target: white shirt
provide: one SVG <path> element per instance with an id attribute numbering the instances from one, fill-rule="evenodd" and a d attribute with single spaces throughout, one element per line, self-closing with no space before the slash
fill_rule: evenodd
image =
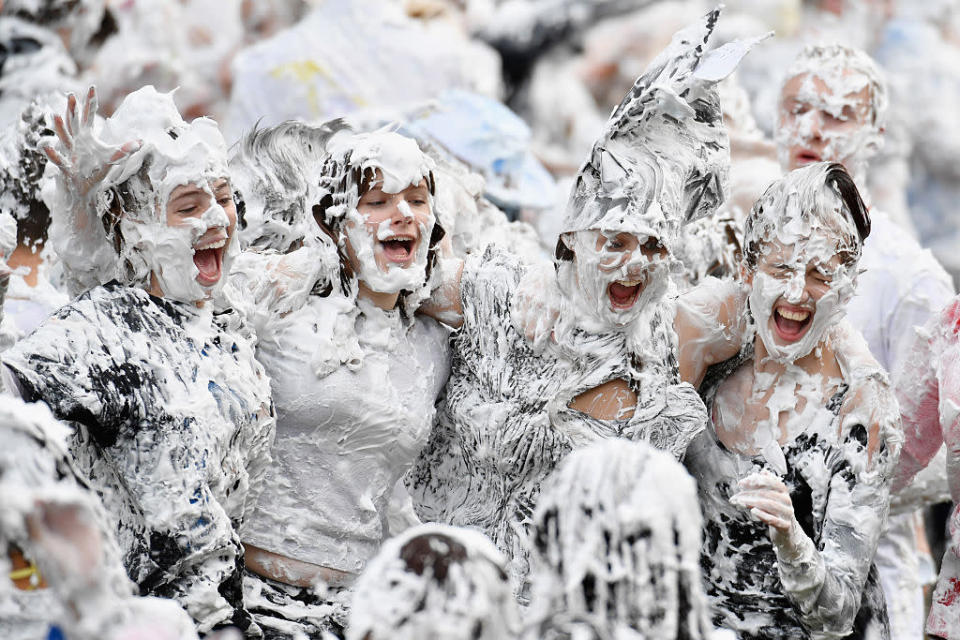
<path id="1" fill-rule="evenodd" d="M 397 311 L 386 312 L 361 302 L 359 312 L 342 304 L 345 299 L 334 294 L 327 298 L 311 296 L 304 306 L 279 320 L 266 341 L 262 335 L 258 355 L 271 377 L 278 422 L 272 465 L 258 507 L 244 534 L 245 541 L 275 553 L 330 568 L 358 574 L 388 534 L 388 511 L 393 490 L 425 443 L 433 421 L 435 401 L 449 374 L 448 330 L 429 318 L 402 319 Z M 329 356 L 333 352 L 341 359 L 330 373 Z"/>

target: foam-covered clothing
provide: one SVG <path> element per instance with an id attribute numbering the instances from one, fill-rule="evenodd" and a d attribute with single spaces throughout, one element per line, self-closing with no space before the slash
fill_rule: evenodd
<path id="1" fill-rule="evenodd" d="M 258 356 L 271 377 L 277 410 L 277 437 L 273 448 L 274 464 L 266 475 L 265 488 L 244 540 L 280 555 L 357 575 L 389 534 L 388 515 L 406 495 L 394 496 L 394 489 L 423 447 L 433 421 L 435 401 L 449 374 L 448 330 L 429 317 L 403 318 L 399 310 L 384 311 L 362 300 L 359 304 L 335 291 L 327 296 L 310 295 L 301 307 L 283 316 L 264 320 L 269 324 L 259 331 Z"/>
<path id="2" fill-rule="evenodd" d="M 847 318 L 862 334 L 876 360 L 891 375 L 901 366 L 914 342 L 917 332 L 953 297 L 953 285 L 948 275 L 928 250 L 923 248 L 882 211 L 872 208 L 871 213 L 871 233 L 865 242 L 859 266 L 863 271 L 858 277 L 856 294 L 847 305 Z M 890 615 L 891 629 L 894 638 L 921 638 L 923 626 L 923 597 L 917 555 L 916 537 L 913 513 L 891 516 L 878 546 L 876 561 L 883 583 Z"/>
<path id="3" fill-rule="evenodd" d="M 242 552 L 239 530 L 253 510 L 265 470 L 269 464 L 275 424 L 267 375 L 254 358 L 254 341 L 240 312 L 228 307 L 216 312 L 209 303 L 203 308 L 154 297 L 143 290 L 113 283 L 92 289 L 55 313 L 49 320 L 3 355 L 19 393 L 27 400 L 47 402 L 57 417 L 75 427 L 70 445 L 79 468 L 89 478 L 114 522 L 127 574 L 139 585 L 141 593 L 175 599 L 192 615 L 201 633 L 228 623 L 254 632 L 242 602 L 241 583 Z"/>
<path id="4" fill-rule="evenodd" d="M 956 298 L 931 320 L 915 341 L 913 349 L 896 376 L 896 392 L 903 418 L 905 440 L 902 457 L 895 481 L 895 488 L 907 485 L 915 474 L 933 459 L 942 444 L 946 444 L 948 481 L 954 502 L 960 502 L 960 389 L 960 299 Z M 949 638 L 960 638 L 960 539 L 960 511 L 955 507 L 949 521 L 949 536 L 927 622 L 927 633 Z"/>
<path id="5" fill-rule="evenodd" d="M 511 560 L 511 571 L 518 587 L 527 574 L 527 554 L 521 532 L 528 527 L 541 482 L 572 449 L 602 438 L 617 437 L 646 441 L 680 458 L 693 436 L 705 426 L 705 409 L 691 386 L 679 383 L 678 377 L 643 376 L 633 364 L 622 332 L 595 334 L 576 329 L 563 346 L 552 344 L 539 356 L 511 320 L 511 303 L 524 269 L 516 257 L 491 247 L 481 255 L 472 255 L 465 264 L 461 281 L 463 325 L 452 341 L 453 355 L 451 374 L 431 437 L 408 480 L 417 513 L 424 520 L 477 528 L 490 537 Z M 567 406 L 576 396 L 616 378 L 625 380 L 638 398 L 633 417 L 621 420 L 598 420 Z M 672 333 L 672 305 L 664 304 L 665 316 L 655 316 L 665 342 Z"/>
<path id="6" fill-rule="evenodd" d="M 870 359 L 862 342 L 844 321 L 829 334 L 836 349 L 838 338 L 848 348 L 857 339 L 857 355 L 845 358 L 842 349 L 837 349 L 844 380 L 804 430 L 782 446 L 787 472 L 779 475 L 789 489 L 797 521 L 814 546 L 813 557 L 796 562 L 776 550 L 765 525 L 729 500 L 738 490 L 738 481 L 763 468 L 776 473 L 764 456 L 744 456 L 728 450 L 718 439 L 714 426 L 715 396 L 722 382 L 741 366 L 751 366 L 752 343 L 734 358 L 710 369 L 701 389 L 712 417 L 709 427 L 690 444 L 684 463 L 697 480 L 705 523 L 701 561 L 706 588 L 715 610 L 714 624 L 737 631 L 741 640 L 817 638 L 889 638 L 886 604 L 872 558 L 888 512 L 890 484 L 899 449 L 900 430 L 884 372 Z M 867 453 L 872 425 L 863 420 L 865 415 L 881 416 L 875 452 Z M 848 405 L 858 398 L 877 405 L 863 411 Z"/>

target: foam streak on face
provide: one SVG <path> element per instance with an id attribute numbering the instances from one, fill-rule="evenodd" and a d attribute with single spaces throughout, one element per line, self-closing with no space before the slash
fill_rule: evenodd
<path id="1" fill-rule="evenodd" d="M 424 287 L 426 280 L 426 267 L 430 240 L 436 220 L 431 210 L 427 216 L 415 217 L 406 200 L 401 200 L 396 206 L 405 223 L 413 223 L 416 227 L 416 238 L 410 238 L 408 233 L 397 233 L 392 229 L 393 217 L 374 222 L 370 214 L 354 208 L 346 214 L 346 237 L 357 259 L 356 265 L 359 279 L 373 291 L 385 293 L 397 293 L 402 290 L 416 291 Z M 413 253 L 402 253 L 408 249 L 392 251 L 393 243 L 404 243 L 407 247 L 410 242 L 415 243 Z M 397 193 L 402 193 L 407 187 L 416 185 L 406 185 Z"/>
<path id="2" fill-rule="evenodd" d="M 794 169 L 811 162 L 831 161 L 843 163 L 859 184 L 863 184 L 869 159 L 881 148 L 886 97 L 880 72 L 865 53 L 839 46 L 807 47 L 793 64 L 782 89 L 779 120 L 776 136 L 779 160 L 783 169 Z"/>
<path id="3" fill-rule="evenodd" d="M 794 362 L 813 351 L 829 330 L 844 316 L 846 304 L 854 293 L 857 271 L 857 259 L 859 255 L 858 233 L 850 219 L 845 215 L 839 195 L 831 187 L 823 186 L 825 163 L 790 173 L 769 189 L 754 208 L 762 213 L 753 217 L 746 242 L 760 245 L 757 265 L 746 276 L 750 285 L 749 304 L 758 334 L 770 357 L 782 363 Z"/>
<path id="4" fill-rule="evenodd" d="M 575 260 L 575 281 L 571 281 L 569 270 L 566 277 L 561 276 L 562 286 L 572 293 L 571 297 L 591 317 L 608 326 L 621 326 L 630 324 L 655 305 L 666 291 L 669 280 L 669 257 L 657 253 L 649 255 L 643 251 L 642 246 L 649 241 L 648 237 L 633 237 L 637 244 L 632 250 L 623 250 L 616 232 L 608 233 L 589 231 L 582 231 L 571 234 Z"/>

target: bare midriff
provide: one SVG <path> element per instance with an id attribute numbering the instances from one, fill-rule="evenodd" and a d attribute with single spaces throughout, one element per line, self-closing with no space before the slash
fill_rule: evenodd
<path id="1" fill-rule="evenodd" d="M 291 558 L 245 543 L 245 564 L 249 570 L 263 577 L 296 587 L 310 587 L 321 583 L 334 587 L 343 587 L 348 586 L 357 578 L 354 574 Z"/>
<path id="2" fill-rule="evenodd" d="M 580 411 L 594 418 L 602 420 L 617 420 L 628 419 L 632 417 L 637 403 L 637 397 L 625 380 L 617 378 L 608 381 L 575 397 L 568 405 L 571 409 Z"/>

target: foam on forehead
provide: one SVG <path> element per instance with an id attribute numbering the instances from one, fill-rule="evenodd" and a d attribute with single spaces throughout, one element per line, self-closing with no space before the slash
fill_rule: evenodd
<path id="1" fill-rule="evenodd" d="M 863 238 L 869 231 L 869 220 L 865 222 L 866 231 L 860 230 L 852 216 L 866 214 L 859 200 L 856 206 L 862 210 L 854 214 L 847 198 L 842 197 L 836 179 L 841 174 L 850 178 L 839 164 L 826 162 L 812 164 L 790 172 L 772 184 L 755 204 L 747 220 L 745 234 L 746 253 L 756 258 L 759 244 L 775 240 L 784 246 L 802 247 L 804 251 L 794 251 L 794 257 L 817 258 L 824 263 L 839 251 L 851 253 L 858 259 L 861 251 Z"/>
<path id="2" fill-rule="evenodd" d="M 398 193 L 411 185 L 418 185 L 434 168 L 434 161 L 421 151 L 415 140 L 391 131 L 375 131 L 377 132 L 355 134 L 344 132 L 333 137 L 327 146 L 332 158 L 362 173 L 368 170 L 380 170 L 383 177 L 382 190 L 387 193 Z"/>
<path id="3" fill-rule="evenodd" d="M 825 83 L 832 93 L 830 100 L 839 106 L 838 112 L 848 101 L 847 95 L 860 91 L 866 86 L 870 87 L 869 105 L 871 122 L 878 128 L 884 125 L 889 100 L 885 78 L 882 72 L 869 55 L 861 50 L 839 44 L 815 44 L 806 46 L 791 64 L 785 77 L 785 82 L 800 75 L 807 75 L 808 79 L 801 88 L 802 92 L 812 90 L 812 77 L 817 77 Z"/>
<path id="4" fill-rule="evenodd" d="M 121 183 L 147 165 L 148 176 L 160 203 L 165 202 L 171 191 L 181 184 L 202 184 L 213 179 L 227 177 L 226 144 L 216 122 L 208 118 L 198 118 L 188 124 L 182 119 L 170 93 L 160 94 L 153 86 L 147 86 L 128 95 L 110 118 L 105 121 L 100 132 L 101 140 L 112 145 L 119 145 L 132 140 L 142 140 L 141 149 L 111 171 L 104 182 L 105 187 L 113 186 Z"/>

